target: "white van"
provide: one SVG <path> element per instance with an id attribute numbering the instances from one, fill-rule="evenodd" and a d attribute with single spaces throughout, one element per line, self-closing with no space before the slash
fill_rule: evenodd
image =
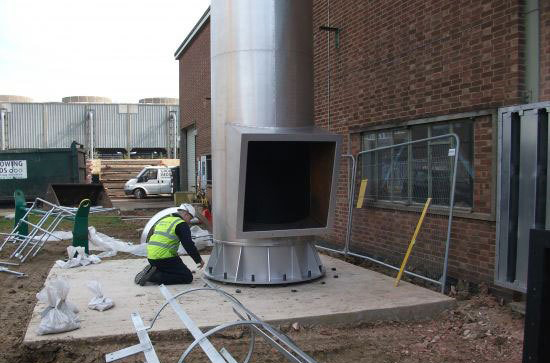
<path id="1" fill-rule="evenodd" d="M 124 189 L 125 195 L 134 195 L 136 198 L 141 199 L 151 195 L 169 194 L 173 194 L 173 177 L 172 168 L 161 166 L 146 166 L 136 177 L 129 180 L 125 183 Z"/>

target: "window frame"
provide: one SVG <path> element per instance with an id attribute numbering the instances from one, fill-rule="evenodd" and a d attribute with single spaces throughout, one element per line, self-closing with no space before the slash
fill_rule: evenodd
<path id="1" fill-rule="evenodd" d="M 375 148 L 387 145 L 379 145 L 379 134 L 391 134 L 391 145 L 396 145 L 408 142 L 413 141 L 413 130 L 415 127 L 426 126 L 427 134 L 419 139 L 434 137 L 440 134 L 438 133 L 434 135 L 433 127 L 438 125 L 445 126 L 449 129 L 441 134 L 442 135 L 455 132 L 456 123 L 470 123 L 470 129 L 469 142 L 472 146 L 470 151 L 469 160 L 469 165 L 472 170 L 470 177 L 470 183 L 471 187 L 469 197 L 470 205 L 464 206 L 457 206 L 455 201 L 455 208 L 459 208 L 467 212 L 472 212 L 475 206 L 474 203 L 474 178 L 475 174 L 474 167 L 474 160 L 475 154 L 473 149 L 474 137 L 474 127 L 475 119 L 466 117 L 433 122 L 418 123 L 396 127 L 381 128 L 370 131 L 360 132 L 361 150 L 364 151 L 369 150 L 366 140 L 375 141 Z M 388 196 L 380 196 L 379 161 L 379 156 L 382 151 L 373 153 L 375 165 L 374 176 L 376 180 L 374 198 L 370 199 L 375 205 L 389 205 L 413 207 L 415 209 L 421 208 L 423 203 L 414 200 L 413 191 L 413 154 L 413 144 L 407 145 L 407 171 L 406 175 L 407 185 L 406 197 L 395 197 L 394 193 L 395 189 L 393 185 L 395 178 L 390 178 L 388 183 Z M 427 197 L 433 197 L 433 192 L 432 157 L 434 145 L 448 145 L 451 147 L 455 140 L 434 140 L 427 143 L 426 158 L 428 164 L 427 189 Z M 406 132 L 405 140 L 394 144 L 395 134 L 404 131 Z M 393 165 L 395 158 L 395 149 L 392 148 L 389 156 L 390 166 L 390 170 L 394 170 Z M 448 210 L 450 206 L 443 204 L 433 204 L 432 209 Z M 452 183 L 452 173 L 449 173 L 450 183 Z M 361 165 L 363 176 L 365 166 Z"/>
<path id="2" fill-rule="evenodd" d="M 206 154 L 205 169 L 206 176 L 207 186 L 211 186 L 212 184 L 212 154 Z"/>

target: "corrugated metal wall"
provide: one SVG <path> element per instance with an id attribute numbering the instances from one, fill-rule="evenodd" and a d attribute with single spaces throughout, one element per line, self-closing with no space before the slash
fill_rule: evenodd
<path id="1" fill-rule="evenodd" d="M 130 150 L 134 148 L 164 148 L 168 150 L 174 142 L 169 137 L 169 127 L 174 124 L 169 122 L 169 111 L 178 112 L 178 106 L 171 105 L 127 104 L 74 104 L 52 103 L 11 103 L 8 108 L 7 119 L 7 144 L 9 149 L 26 148 L 69 148 L 72 141 L 77 141 L 89 148 L 90 137 L 89 130 L 89 123 L 86 119 L 87 110 L 94 110 L 94 148 L 118 148 Z"/>
<path id="2" fill-rule="evenodd" d="M 95 126 L 94 135 L 95 141 L 94 143 L 96 148 L 117 148 L 126 149 L 128 145 L 127 146 L 128 123 L 133 120 L 128 121 L 128 116 L 132 114 L 124 113 L 119 113 L 119 105 L 113 104 L 102 104 L 100 105 L 89 105 L 89 109 L 94 110 Z"/>
<path id="3" fill-rule="evenodd" d="M 43 104 L 44 111 L 47 113 L 47 119 L 45 122 L 47 133 L 47 145 L 42 146 L 48 148 L 64 148 L 69 147 L 72 141 L 76 141 L 87 146 L 86 137 L 86 126 L 85 115 L 86 105 L 80 104 Z M 8 128 L 10 124 L 8 120 Z"/>
<path id="4" fill-rule="evenodd" d="M 43 112 L 43 108 L 41 104 L 12 104 L 6 118 L 7 143 L 8 149 L 19 148 L 38 148 L 42 147 L 43 127 L 42 117 Z"/>
<path id="5" fill-rule="evenodd" d="M 167 121 L 169 117 L 166 106 L 144 105 L 140 105 L 137 116 L 137 126 L 131 129 L 132 140 L 136 147 L 163 147 L 167 148 L 172 143 L 168 138 L 168 126 L 171 124 Z"/>

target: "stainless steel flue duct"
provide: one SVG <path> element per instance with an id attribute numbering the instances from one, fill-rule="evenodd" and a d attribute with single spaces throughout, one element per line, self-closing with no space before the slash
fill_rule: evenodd
<path id="1" fill-rule="evenodd" d="M 211 57 L 213 184 L 213 230 L 215 245 L 205 273 L 208 277 L 219 281 L 248 284 L 275 284 L 305 281 L 324 275 L 324 270 L 313 244 L 313 235 L 326 233 L 332 224 L 335 184 L 340 144 L 340 137 L 315 128 L 313 124 L 313 67 L 312 0 L 213 0 L 211 6 Z"/>

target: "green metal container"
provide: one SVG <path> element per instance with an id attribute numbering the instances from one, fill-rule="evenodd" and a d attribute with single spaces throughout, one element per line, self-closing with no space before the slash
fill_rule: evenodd
<path id="1" fill-rule="evenodd" d="M 86 183 L 86 154 L 81 145 L 73 142 L 70 148 L 42 149 L 21 149 L 0 151 L 0 201 L 13 201 L 13 196 L 16 189 L 22 190 L 28 200 L 38 197 L 45 197 L 49 184 L 62 183 Z"/>

